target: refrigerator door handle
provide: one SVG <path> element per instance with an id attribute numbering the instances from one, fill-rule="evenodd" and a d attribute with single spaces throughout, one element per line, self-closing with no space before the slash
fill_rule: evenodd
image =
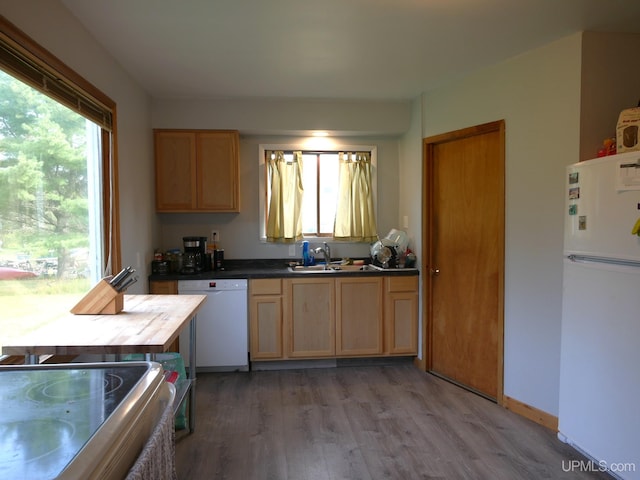
<path id="1" fill-rule="evenodd" d="M 587 262 L 602 263 L 618 265 L 636 267 L 640 267 L 640 261 L 628 260 L 624 260 L 612 258 L 584 255 L 575 254 L 567 255 L 567 259 L 573 262 Z"/>

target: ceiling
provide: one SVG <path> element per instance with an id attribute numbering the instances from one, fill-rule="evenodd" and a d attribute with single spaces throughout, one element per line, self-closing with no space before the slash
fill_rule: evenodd
<path id="1" fill-rule="evenodd" d="M 406 100 L 486 65 L 493 64 L 581 30 L 640 33 L 640 0 L 168 0 L 61 0 L 64 5 L 154 98 L 207 98 L 280 97 L 368 100 Z"/>

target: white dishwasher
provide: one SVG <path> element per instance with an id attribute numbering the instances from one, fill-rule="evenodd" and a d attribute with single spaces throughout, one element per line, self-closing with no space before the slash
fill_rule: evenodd
<path id="1" fill-rule="evenodd" d="M 196 325 L 196 369 L 203 372 L 220 371 L 249 371 L 248 353 L 249 349 L 248 334 L 248 316 L 247 279 L 210 279 L 208 280 L 178 280 L 178 294 L 202 294 L 207 295 L 207 299 L 197 314 Z M 189 353 L 188 333 L 180 336 L 180 351 L 188 366 Z"/>

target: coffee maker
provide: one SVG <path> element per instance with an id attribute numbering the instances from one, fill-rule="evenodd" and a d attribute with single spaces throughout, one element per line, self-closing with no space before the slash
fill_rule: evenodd
<path id="1" fill-rule="evenodd" d="M 205 262 L 206 256 L 206 247 L 207 237 L 187 236 L 189 237 L 183 237 L 184 253 L 183 258 L 183 265 L 181 273 L 186 274 L 192 274 L 201 272 L 208 269 Z"/>

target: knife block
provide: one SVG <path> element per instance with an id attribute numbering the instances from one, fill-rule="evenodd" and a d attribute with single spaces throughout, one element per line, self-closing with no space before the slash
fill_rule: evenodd
<path id="1" fill-rule="evenodd" d="M 74 314 L 119 314 L 123 309 L 123 293 L 119 293 L 107 282 L 113 277 L 106 277 L 96 284 L 70 311 Z"/>

